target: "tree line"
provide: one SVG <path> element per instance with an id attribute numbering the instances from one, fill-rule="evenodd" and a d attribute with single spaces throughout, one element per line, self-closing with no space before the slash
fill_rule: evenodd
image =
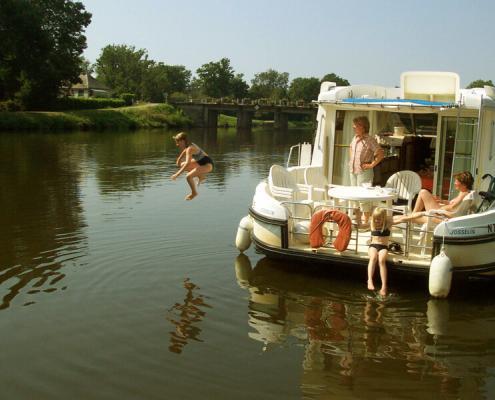
<path id="1" fill-rule="evenodd" d="M 121 95 L 125 93 L 133 93 L 138 100 L 158 102 L 174 98 L 179 100 L 183 97 L 244 98 L 265 98 L 273 100 L 287 99 L 311 101 L 317 97 L 321 82 L 325 80 L 337 81 L 339 85 L 349 85 L 348 81 L 334 74 L 328 74 L 321 79 L 315 78 L 296 78 L 289 83 L 289 74 L 272 69 L 256 74 L 249 85 L 244 78 L 243 73 L 236 73 L 228 58 L 224 58 L 204 64 L 197 69 L 194 77 L 191 71 L 180 65 L 169 65 L 149 59 L 147 51 L 126 45 L 108 45 L 102 49 L 101 53 L 93 66 L 86 63 L 89 72 L 94 72 L 97 78 L 113 90 L 116 95 Z"/>
<path id="2" fill-rule="evenodd" d="M 146 50 L 123 44 L 114 44 L 104 47 L 93 66 L 81 55 L 87 44 L 84 32 L 91 21 L 91 15 L 80 2 L 69 0 L 0 0 L 0 110 L 3 102 L 11 102 L 27 109 L 45 109 L 61 95 L 62 89 L 78 82 L 80 73 L 84 72 L 95 73 L 96 77 L 109 87 L 115 96 L 132 95 L 136 101 L 161 102 L 168 99 L 184 100 L 189 97 L 199 97 L 264 98 L 274 100 L 286 99 L 310 101 L 318 97 L 321 81 L 334 81 L 340 86 L 350 85 L 347 80 L 332 72 L 322 77 L 297 77 L 289 81 L 289 73 L 271 69 L 255 74 L 249 85 L 243 75 L 235 71 L 228 57 L 203 64 L 193 73 L 182 65 L 171 65 L 150 59 Z M 467 87 L 493 86 L 492 81 L 476 80 Z"/>

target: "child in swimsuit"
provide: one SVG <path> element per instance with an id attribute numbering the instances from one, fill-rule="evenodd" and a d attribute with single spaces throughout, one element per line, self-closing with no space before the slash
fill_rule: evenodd
<path id="1" fill-rule="evenodd" d="M 368 253 L 369 257 L 368 272 L 368 278 L 367 285 L 369 290 L 376 290 L 373 281 L 373 277 L 376 267 L 377 262 L 380 270 L 380 276 L 382 284 L 379 294 L 383 296 L 387 295 L 387 273 L 386 260 L 388 253 L 388 244 L 390 236 L 390 228 L 393 222 L 391 216 L 389 219 L 386 209 L 378 207 L 373 211 L 371 219 L 371 242 L 369 245 Z"/>
<path id="2" fill-rule="evenodd" d="M 176 173 L 171 176 L 171 180 L 175 180 L 182 172 L 187 171 L 187 181 L 191 189 L 191 193 L 184 198 L 187 200 L 191 200 L 198 195 L 197 186 L 193 178 L 198 178 L 198 185 L 206 179 L 206 175 L 213 170 L 213 161 L 204 150 L 195 144 L 189 141 L 185 132 L 181 132 L 173 137 L 177 146 L 181 151 L 176 163 L 180 168 Z M 185 157 L 185 161 L 181 160 Z"/>

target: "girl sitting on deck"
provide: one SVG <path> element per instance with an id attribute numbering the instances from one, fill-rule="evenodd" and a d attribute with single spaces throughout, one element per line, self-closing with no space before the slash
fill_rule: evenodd
<path id="1" fill-rule="evenodd" d="M 369 245 L 368 253 L 369 257 L 367 286 L 369 290 L 376 290 L 373 281 L 373 277 L 376 267 L 377 262 L 380 270 L 380 276 L 382 284 L 379 294 L 383 296 L 387 295 L 387 271 L 386 260 L 388 253 L 388 247 L 390 235 L 390 228 L 393 223 L 392 217 L 388 217 L 386 209 L 378 207 L 374 209 L 371 218 L 371 242 Z"/>
<path id="2" fill-rule="evenodd" d="M 172 138 L 176 141 L 176 145 L 181 151 L 176 163 L 180 168 L 176 173 L 171 176 L 171 179 L 174 180 L 185 171 L 188 171 L 186 178 L 192 192 L 184 198 L 187 200 L 191 200 L 198 195 L 196 184 L 194 178 L 198 177 L 198 185 L 206 179 L 206 175 L 213 170 L 213 162 L 212 160 L 205 151 L 195 144 L 189 141 L 185 132 L 180 132 Z M 181 161 L 185 156 L 185 159 L 182 163 Z"/>

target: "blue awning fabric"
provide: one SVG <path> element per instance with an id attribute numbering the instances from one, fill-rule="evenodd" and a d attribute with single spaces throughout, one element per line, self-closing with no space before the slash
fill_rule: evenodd
<path id="1" fill-rule="evenodd" d="M 381 105 L 379 104 L 388 105 L 413 105 L 435 107 L 453 107 L 456 105 L 451 102 L 445 102 L 431 101 L 416 99 L 383 99 L 361 98 L 347 98 L 341 100 L 342 103 L 355 104 L 366 104 Z"/>

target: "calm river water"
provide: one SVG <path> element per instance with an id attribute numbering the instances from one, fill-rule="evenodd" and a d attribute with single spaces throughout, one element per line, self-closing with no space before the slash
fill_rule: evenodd
<path id="1" fill-rule="evenodd" d="M 434 398 L 491 399 L 495 398 L 495 296 L 492 284 L 480 282 L 466 287 L 453 286 L 454 295 L 445 301 L 430 300 L 424 283 L 390 281 L 391 296 L 385 303 L 367 294 L 364 275 L 356 279 L 302 266 L 271 262 L 251 248 L 241 257 L 233 243 L 239 219 L 246 214 L 257 182 L 266 177 L 270 165 L 286 160 L 289 145 L 311 139 L 312 131 L 276 132 L 259 129 L 250 133 L 221 130 L 214 132 L 192 132 L 194 142 L 206 149 L 216 162 L 216 168 L 199 190 L 199 197 L 190 203 L 182 200 L 188 192 L 184 178 L 171 182 L 177 151 L 171 137 L 175 132 L 160 131 L 35 134 L 0 134 L 0 387 L 2 400 L 61 399 L 412 399 Z"/>

